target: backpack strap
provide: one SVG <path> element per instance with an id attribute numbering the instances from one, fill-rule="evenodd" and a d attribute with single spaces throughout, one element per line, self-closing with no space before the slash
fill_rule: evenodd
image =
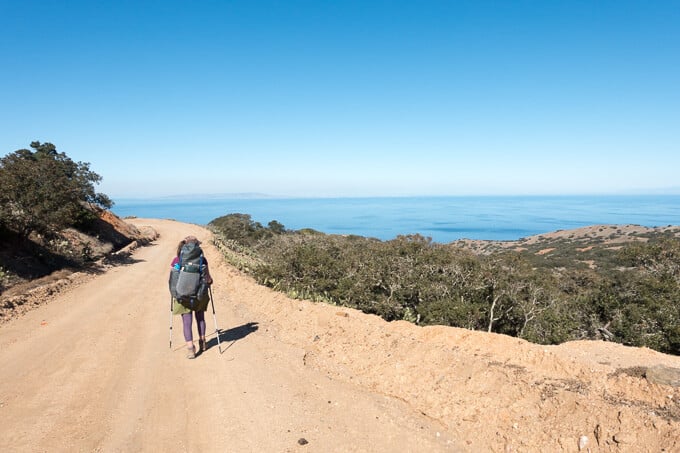
<path id="1" fill-rule="evenodd" d="M 198 293 L 194 295 L 190 296 L 190 302 L 192 310 L 194 308 L 194 304 L 197 302 L 198 298 Z M 199 275 L 202 274 L 203 270 L 203 253 L 201 253 L 199 257 Z"/>

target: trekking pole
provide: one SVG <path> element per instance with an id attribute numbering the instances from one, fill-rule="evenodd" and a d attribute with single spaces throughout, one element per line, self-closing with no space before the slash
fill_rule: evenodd
<path id="1" fill-rule="evenodd" d="M 172 302 L 173 304 L 172 295 L 170 298 L 170 321 L 169 325 L 170 325 L 169 329 L 169 333 L 170 337 L 169 340 L 170 350 L 172 347 L 172 335 L 173 321 Z"/>
<path id="2" fill-rule="evenodd" d="M 220 333 L 218 327 L 216 317 L 214 303 L 211 286 L 208 286 L 210 299 L 212 307 L 213 316 L 215 325 L 215 330 L 217 338 L 218 346 L 218 350 L 221 355 Z"/>

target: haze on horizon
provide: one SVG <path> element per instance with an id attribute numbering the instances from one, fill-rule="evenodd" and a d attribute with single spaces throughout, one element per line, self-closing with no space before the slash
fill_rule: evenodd
<path id="1" fill-rule="evenodd" d="M 308 1 L 153 1 L 28 1 L 0 3 L 1 156 L 28 146 L 32 140 L 50 141 L 74 160 L 88 162 L 104 179 L 98 190 L 114 198 L 227 193 L 262 193 L 274 196 L 396 196 L 427 195 L 680 194 L 680 89 L 680 5 L 674 2 L 603 1 L 599 2 L 383 1 L 312 2 Z"/>

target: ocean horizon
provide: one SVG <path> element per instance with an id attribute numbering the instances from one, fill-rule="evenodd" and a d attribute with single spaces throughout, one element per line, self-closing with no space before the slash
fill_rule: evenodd
<path id="1" fill-rule="evenodd" d="M 534 235 L 598 224 L 623 225 L 632 224 L 650 227 L 680 225 L 680 195 L 588 196 L 461 196 L 334 198 L 280 198 L 251 196 L 227 197 L 205 195 L 200 197 L 126 198 L 114 199 L 113 213 L 121 217 L 160 218 L 205 225 L 214 219 L 232 213 L 250 214 L 253 220 L 266 226 L 273 219 L 294 230 L 309 228 L 328 234 L 350 234 L 389 240 L 401 235 L 420 234 L 443 244 L 461 239 L 500 240 L 515 240 Z"/>

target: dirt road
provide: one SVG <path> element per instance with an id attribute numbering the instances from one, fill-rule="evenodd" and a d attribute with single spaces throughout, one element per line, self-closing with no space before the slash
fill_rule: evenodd
<path id="1" fill-rule="evenodd" d="M 209 234 L 200 227 L 159 220 L 153 224 L 161 236 L 154 244 L 136 250 L 129 265 L 116 267 L 55 298 L 51 302 L 0 328 L 0 452 L 58 451 L 148 452 L 173 451 L 202 452 L 251 451 L 265 452 L 309 451 L 441 451 L 454 447 L 439 425 L 397 399 L 368 392 L 357 385 L 336 380 L 304 365 L 305 351 L 276 339 L 267 332 L 267 320 L 236 313 L 238 295 L 230 290 L 230 269 L 220 262 L 219 254 L 205 241 L 206 252 L 215 281 L 214 298 L 223 351 L 219 352 L 212 313 L 208 312 L 209 349 L 195 360 L 186 359 L 179 317 L 175 317 L 172 350 L 169 346 L 169 296 L 166 277 L 177 242 L 188 233 L 205 240 Z"/>
<path id="2" fill-rule="evenodd" d="M 161 234 L 154 244 L 135 250 L 129 263 L 110 269 L 50 298 L 49 302 L 0 327 L 0 451 L 5 452 L 133 452 L 440 452 L 680 452 L 680 389 L 648 382 L 643 370 L 658 365 L 680 369 L 680 358 L 606 342 L 575 342 L 557 346 L 541 346 L 505 336 L 445 327 L 420 327 L 404 322 L 389 322 L 349 309 L 291 299 L 262 287 L 223 262 L 201 227 L 164 220 L 135 219 L 132 223 L 151 226 Z M 195 360 L 186 359 L 179 318 L 174 320 L 173 348 L 169 349 L 169 298 L 167 276 L 177 242 L 189 233 L 201 238 L 216 282 L 213 289 L 221 342 L 218 349 L 212 313 L 208 312 L 209 349 Z"/>

